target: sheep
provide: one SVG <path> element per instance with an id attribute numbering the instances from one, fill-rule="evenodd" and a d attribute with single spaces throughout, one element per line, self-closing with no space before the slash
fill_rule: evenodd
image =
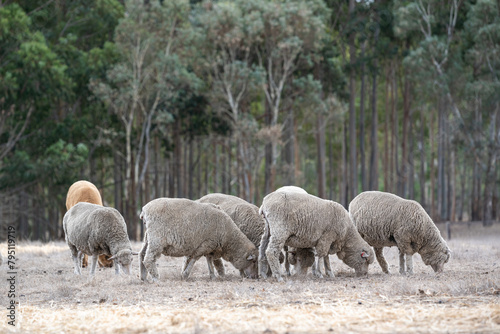
<path id="1" fill-rule="evenodd" d="M 67 210 L 71 209 L 74 205 L 80 202 L 86 202 L 95 204 L 99 205 L 103 205 L 101 196 L 96 186 L 90 182 L 81 180 L 72 184 L 69 189 L 67 194 L 66 201 L 66 206 Z M 106 255 L 99 255 L 98 259 L 100 267 L 113 267 L 113 261 L 109 259 Z M 86 267 L 88 263 L 87 255 L 84 255 L 82 263 L 82 267 Z"/>
<path id="2" fill-rule="evenodd" d="M 372 263 L 374 259 L 370 246 L 362 239 L 344 207 L 336 202 L 325 200 L 309 194 L 282 192 L 273 192 L 264 198 L 260 211 L 267 220 L 270 232 L 267 240 L 262 240 L 259 252 L 265 255 L 271 268 L 273 275 L 278 281 L 282 281 L 278 258 L 279 251 L 286 245 L 298 248 L 314 248 L 316 257 L 315 263 L 317 272 L 321 273 L 319 260 L 329 254 L 335 254 L 350 267 L 354 268 L 357 276 L 365 275 L 368 271 L 368 265 Z"/>
<path id="3" fill-rule="evenodd" d="M 211 203 L 219 206 L 224 212 L 228 214 L 236 225 L 255 246 L 259 248 L 262 235 L 264 232 L 264 219 L 258 212 L 259 208 L 256 206 L 238 197 L 219 193 L 212 193 L 204 196 L 197 200 L 197 202 L 204 203 Z M 214 261 L 214 264 L 220 276 L 225 276 L 224 267 L 220 258 Z M 243 275 L 242 271 L 239 273 Z"/>
<path id="4" fill-rule="evenodd" d="M 239 229 L 228 215 L 219 207 L 210 203 L 201 203 L 187 199 L 177 198 L 158 198 L 147 203 L 143 208 L 140 216 L 146 227 L 143 246 L 140 252 L 140 266 L 141 280 L 146 281 L 148 272 L 151 276 L 154 283 L 160 279 L 155 262 L 161 254 L 177 257 L 186 256 L 182 271 L 182 278 L 187 279 L 196 261 L 202 256 L 206 257 L 211 279 L 215 277 L 213 266 L 213 260 L 222 258 L 232 263 L 236 269 L 243 270 L 246 275 L 253 278 L 257 275 L 257 260 L 258 256 L 256 247 Z"/>
<path id="5" fill-rule="evenodd" d="M 310 248 L 303 249 L 299 248 L 285 246 L 286 255 L 285 264 L 285 268 L 288 276 L 290 276 L 290 264 L 294 266 L 294 271 L 299 275 L 304 276 L 307 274 L 308 268 L 312 266 L 314 275 L 318 277 L 318 273 L 315 270 L 316 266 L 313 266 L 315 257 L 314 254 L 314 250 Z M 283 186 L 274 191 L 277 192 L 287 192 L 305 194 L 309 194 L 304 189 L 296 186 Z M 260 264 L 263 269 L 267 268 L 267 261 L 265 257 L 265 252 L 259 254 Z M 332 275 L 328 256 L 324 257 L 325 268 L 329 269 L 328 273 Z M 267 235 L 262 238 L 269 241 L 269 229 L 266 222 L 266 231 Z M 261 276 L 266 277 L 266 273 L 269 274 L 269 270 L 265 270 L 264 274 L 261 270 Z M 264 250 L 268 247 L 266 246 L 262 248 Z"/>
<path id="6" fill-rule="evenodd" d="M 420 204 L 412 200 L 407 200 L 390 193 L 375 191 L 366 191 L 355 197 L 349 205 L 349 212 L 361 236 L 374 248 L 376 257 L 384 273 L 389 273 L 387 262 L 383 255 L 383 247 L 397 246 L 400 254 L 400 273 L 405 275 L 405 256 L 406 258 L 406 269 L 408 274 L 413 274 L 413 262 L 412 257 L 414 253 L 419 253 L 424 263 L 431 266 L 436 273 L 442 272 L 445 263 L 449 261 L 451 252 L 435 224 Z"/>
<path id="7" fill-rule="evenodd" d="M 128 237 L 126 225 L 124 220 L 120 213 L 116 209 L 86 202 L 79 202 L 66 212 L 63 219 L 63 225 L 66 241 L 70 249 L 74 265 L 74 273 L 81 276 L 81 269 L 80 265 L 83 254 L 92 255 L 92 262 L 90 275 L 94 277 L 98 255 L 103 254 L 111 256 L 110 259 L 115 261 L 115 272 L 118 276 L 120 266 L 123 272 L 128 275 L 130 274 L 130 265 L 132 261 L 132 255 L 137 255 L 138 253 L 132 251 L 131 244 Z"/>

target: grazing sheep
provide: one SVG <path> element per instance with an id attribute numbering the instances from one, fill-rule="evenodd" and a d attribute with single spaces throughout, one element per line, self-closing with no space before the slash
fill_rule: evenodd
<path id="1" fill-rule="evenodd" d="M 219 193 L 213 193 L 204 196 L 196 201 L 202 203 L 211 203 L 219 206 L 224 212 L 228 214 L 236 225 L 255 246 L 258 249 L 260 245 L 261 239 L 264 232 L 264 226 L 265 222 L 262 216 L 258 213 L 259 209 L 258 207 L 238 197 Z M 214 260 L 214 265 L 219 275 L 224 277 L 225 271 L 221 259 Z M 243 275 L 242 271 L 239 273 Z"/>
<path id="2" fill-rule="evenodd" d="M 444 264 L 448 262 L 451 252 L 433 221 L 418 202 L 411 200 L 407 200 L 390 193 L 375 191 L 367 191 L 360 194 L 352 200 L 349 206 L 349 212 L 361 236 L 374 248 L 377 259 L 384 273 L 389 273 L 387 262 L 383 255 L 383 247 L 397 246 L 400 254 L 400 273 L 405 275 L 405 256 L 408 275 L 413 273 L 413 264 L 412 257 L 413 253 L 419 253 L 424 263 L 431 266 L 435 272 L 442 272 Z"/>
<path id="3" fill-rule="evenodd" d="M 246 275 L 253 278 L 258 274 L 257 267 L 257 250 L 255 246 L 239 229 L 228 215 L 216 205 L 209 203 L 200 203 L 186 199 L 158 198 L 146 204 L 143 208 L 140 216 L 146 227 L 143 246 L 140 252 L 141 280 L 146 280 L 148 272 L 151 274 L 153 281 L 157 281 L 159 277 L 155 262 L 161 254 L 177 257 L 187 256 L 182 271 L 182 278 L 187 279 L 196 261 L 202 256 L 206 256 L 211 278 L 215 277 L 213 266 L 213 260 L 222 258 L 227 261 L 231 262 L 236 269 L 243 270 Z"/>
<path id="4" fill-rule="evenodd" d="M 374 261 L 370 246 L 361 238 L 349 216 L 348 212 L 338 203 L 322 199 L 312 195 L 300 193 L 274 192 L 265 197 L 260 210 L 268 222 L 270 234 L 267 240 L 262 239 L 260 254 L 265 253 L 274 276 L 278 281 L 282 281 L 278 259 L 279 251 L 286 245 L 298 248 L 315 248 L 317 272 L 321 273 L 319 260 L 329 254 L 335 254 L 349 266 L 355 269 L 357 276 L 366 274 L 368 270 L 368 265 Z"/>
<path id="5" fill-rule="evenodd" d="M 86 202 L 95 204 L 99 205 L 103 205 L 100 193 L 95 185 L 87 181 L 81 180 L 72 184 L 69 189 L 67 195 L 66 202 L 66 206 L 67 210 L 71 209 L 74 205 L 80 202 Z M 101 267 L 113 267 L 113 261 L 109 259 L 106 255 L 99 255 L 98 261 Z M 84 255 L 82 263 L 82 267 L 86 267 L 88 263 L 87 255 Z"/>
<path id="6" fill-rule="evenodd" d="M 314 250 L 310 248 L 303 249 L 299 248 L 284 246 L 286 255 L 285 262 L 285 268 L 288 276 L 290 276 L 290 264 L 294 266 L 294 270 L 296 274 L 303 276 L 307 275 L 308 268 L 312 266 L 313 274 L 317 277 L 316 266 L 313 266 L 315 259 Z M 262 268 L 261 272 L 261 276 L 265 278 L 270 274 L 270 270 L 266 270 L 263 274 L 262 271 L 269 267 L 264 253 L 267 246 L 258 249 L 263 251 L 259 255 L 259 261 Z M 309 194 L 304 189 L 296 186 L 284 186 L 277 189 L 275 192 L 285 192 L 292 193 Z M 328 256 L 324 257 L 325 268 L 330 269 L 329 274 L 331 270 Z M 266 229 L 265 231 L 266 235 L 261 239 L 269 240 L 269 229 L 266 221 Z"/>
<path id="7" fill-rule="evenodd" d="M 92 277 L 95 273 L 98 255 L 103 254 L 110 256 L 110 259 L 115 261 L 115 273 L 118 275 L 120 266 L 125 274 L 130 274 L 130 265 L 132 261 L 132 255 L 137 255 L 138 253 L 132 251 L 131 244 L 128 237 L 126 225 L 124 219 L 116 209 L 112 208 L 84 202 L 80 202 L 73 206 L 64 216 L 63 221 L 63 225 L 66 241 L 70 249 L 74 263 L 76 274 L 81 275 L 81 257 L 85 254 L 93 257 L 90 274 Z"/>

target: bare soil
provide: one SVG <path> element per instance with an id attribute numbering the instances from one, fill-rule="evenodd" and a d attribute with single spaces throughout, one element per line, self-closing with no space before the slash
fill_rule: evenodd
<path id="1" fill-rule="evenodd" d="M 0 332 L 45 333 L 317 333 L 321 332 L 368 333 L 500 333 L 500 224 L 496 223 L 493 227 L 485 228 L 478 224 L 458 224 L 452 226 L 452 240 L 447 242 L 454 253 L 443 274 L 435 275 L 431 268 L 423 264 L 418 254 L 414 256 L 414 276 L 401 276 L 398 270 L 398 254 L 396 248 L 386 249 L 385 254 L 390 265 L 391 275 L 384 275 L 376 262 L 370 266 L 368 277 L 356 278 L 353 270 L 332 255 L 331 260 L 336 278 L 315 279 L 310 274 L 305 278 L 292 277 L 279 284 L 273 279 L 261 280 L 242 279 L 232 264 L 226 263 L 227 277 L 209 280 L 205 259 L 198 261 L 190 278 L 185 282 L 179 277 L 182 259 L 162 257 L 158 260 L 160 283 L 145 283 L 140 281 L 137 258 L 133 263 L 133 273 L 130 277 L 114 275 L 114 268 L 99 269 L 93 279 L 88 278 L 89 268 L 84 268 L 82 277 L 74 274 L 69 249 L 63 241 L 45 244 L 24 242 L 17 244 L 16 327 L 9 325 L 6 308 L 11 299 L 7 297 L 8 269 L 5 262 L 0 268 L 0 304 L 3 310 L 0 325 Z M 7 248 L 6 243 L 1 243 L 0 250 L 5 259 Z M 133 243 L 134 250 L 140 251 L 141 243 Z"/>

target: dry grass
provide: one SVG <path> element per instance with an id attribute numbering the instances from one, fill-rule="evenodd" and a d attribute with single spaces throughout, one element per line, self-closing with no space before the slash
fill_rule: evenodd
<path id="1" fill-rule="evenodd" d="M 19 300 L 16 329 L 8 325 L 4 315 L 0 326 L 0 332 L 82 333 L 278 333 L 329 332 L 428 333 L 500 333 L 500 223 L 490 228 L 462 225 L 452 228 L 453 238 L 449 243 L 453 256 L 442 275 L 436 276 L 430 267 L 425 266 L 418 255 L 414 256 L 415 275 L 408 277 L 399 275 L 397 249 L 385 250 L 393 274 L 384 275 L 377 263 L 370 267 L 370 275 L 365 278 L 355 278 L 354 271 L 332 256 L 332 265 L 338 277 L 320 280 L 310 276 L 305 279 L 292 278 L 283 283 L 273 281 L 240 279 L 237 272 L 230 264 L 226 264 L 227 278 L 210 281 L 205 262 L 202 258 L 196 265 L 190 279 L 186 282 L 179 279 L 182 259 L 162 257 L 158 262 L 161 278 L 158 284 L 142 283 L 138 278 L 138 263 L 135 259 L 133 277 L 115 277 L 113 268 L 99 269 L 94 280 L 89 280 L 87 267 L 83 276 L 74 276 L 69 250 L 63 242 L 46 244 L 34 243 L 23 243 L 17 246 L 19 271 L 17 286 Z M 4 264 L 0 269 L 0 280 L 5 283 L 7 270 Z M 5 291 L 0 292 L 0 306 L 8 303 Z M 0 247 L 0 252 L 5 255 L 7 246 L 4 242 Z M 134 250 L 140 250 L 140 243 L 134 243 Z"/>

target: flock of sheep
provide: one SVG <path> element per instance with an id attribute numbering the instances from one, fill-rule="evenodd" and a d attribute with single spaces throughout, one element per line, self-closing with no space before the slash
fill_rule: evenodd
<path id="1" fill-rule="evenodd" d="M 315 277 L 334 276 L 329 260 L 329 254 L 337 254 L 338 258 L 354 270 L 358 276 L 367 274 L 369 264 L 373 263 L 375 256 L 385 274 L 389 273 L 387 263 L 383 255 L 383 247 L 397 246 L 400 254 L 400 274 L 413 274 L 412 254 L 419 253 L 424 263 L 431 266 L 435 272 L 442 272 L 444 264 L 450 259 L 450 250 L 434 223 L 419 203 L 401 198 L 393 194 L 375 191 L 362 192 L 350 203 L 348 212 L 341 204 L 311 195 L 301 188 L 293 186 L 282 187 L 264 198 L 260 208 L 237 197 L 223 194 L 209 194 L 195 201 L 177 198 L 160 198 L 152 200 L 143 207 L 140 217 L 145 227 L 144 241 L 140 253 L 133 252 L 123 217 L 116 209 L 102 206 L 102 201 L 98 190 L 91 182 L 78 181 L 69 188 L 66 205 L 68 210 L 63 219 L 63 225 L 67 243 L 71 251 L 75 273 L 80 275 L 84 255 L 92 256 L 90 275 L 94 275 L 97 262 L 102 266 L 108 266 L 114 262 L 116 275 L 121 270 L 129 275 L 133 255 L 139 255 L 141 280 L 147 281 L 149 273 L 153 282 L 159 279 L 156 260 L 162 255 L 184 258 L 182 278 L 187 280 L 196 261 L 204 255 L 211 278 L 225 275 L 223 260 L 230 262 L 245 277 L 253 278 L 273 276 L 279 281 L 283 281 L 282 262 L 287 274 L 305 275 L 310 267 Z"/>

